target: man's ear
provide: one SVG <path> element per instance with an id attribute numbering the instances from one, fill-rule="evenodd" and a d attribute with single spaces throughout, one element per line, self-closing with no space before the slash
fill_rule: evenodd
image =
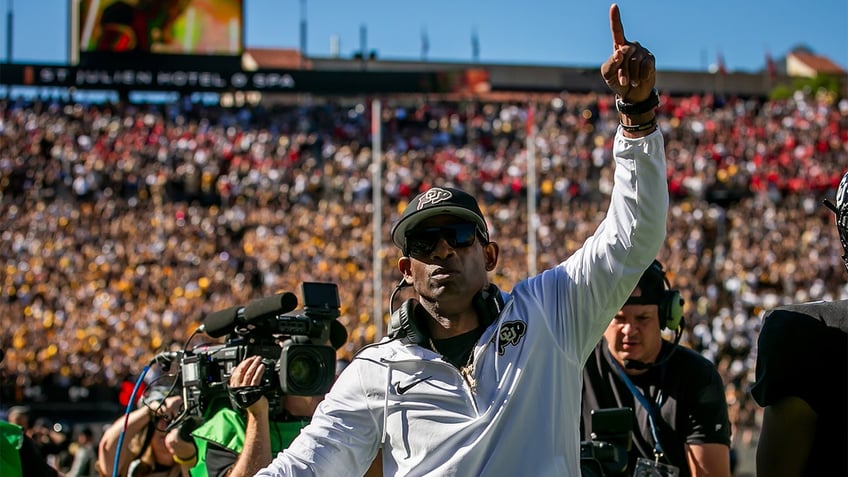
<path id="1" fill-rule="evenodd" d="M 411 260 L 409 256 L 404 256 L 398 259 L 397 268 L 402 274 L 407 284 L 412 284 L 411 269 Z"/>
<path id="2" fill-rule="evenodd" d="M 484 251 L 486 270 L 490 271 L 494 270 L 498 260 L 499 254 L 499 245 L 495 242 L 491 241 L 484 246 Z"/>

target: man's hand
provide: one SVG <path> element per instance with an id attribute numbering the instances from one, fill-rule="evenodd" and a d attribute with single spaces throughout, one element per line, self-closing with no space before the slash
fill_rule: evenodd
<path id="1" fill-rule="evenodd" d="M 149 405 L 149 408 L 155 413 L 157 417 L 161 417 L 166 418 L 169 422 L 173 421 L 176 416 L 179 415 L 182 404 L 182 397 L 178 395 L 167 396 L 164 400 L 154 402 Z"/>
<path id="2" fill-rule="evenodd" d="M 228 475 L 232 477 L 253 476 L 260 470 L 271 463 L 272 459 L 269 416 L 269 404 L 267 399 L 263 394 L 258 400 L 246 406 L 247 416 L 243 449 Z M 247 358 L 237 365 L 230 377 L 229 381 L 230 393 L 239 388 L 259 388 L 265 369 L 261 356 L 256 355 Z"/>
<path id="3" fill-rule="evenodd" d="M 655 57 L 637 42 L 630 42 L 625 38 L 618 5 L 613 3 L 610 8 L 610 25 L 613 42 L 613 53 L 601 67 L 601 73 L 609 88 L 625 102 L 630 103 L 638 103 L 649 97 L 655 85 Z"/>
<path id="4" fill-rule="evenodd" d="M 179 428 L 174 428 L 166 435 L 165 442 L 166 447 L 171 454 L 187 465 L 192 464 L 195 462 L 197 455 L 197 451 L 193 441 L 189 442 L 183 440 L 179 434 Z"/>
<path id="5" fill-rule="evenodd" d="M 261 356 L 256 355 L 247 358 L 237 365 L 229 379 L 229 386 L 231 389 L 245 387 L 256 387 L 260 386 L 262 377 L 265 371 L 265 366 L 261 360 Z M 269 405 L 267 398 L 263 395 L 255 402 L 249 405 L 246 409 L 248 412 L 254 414 L 262 413 L 267 416 Z"/>

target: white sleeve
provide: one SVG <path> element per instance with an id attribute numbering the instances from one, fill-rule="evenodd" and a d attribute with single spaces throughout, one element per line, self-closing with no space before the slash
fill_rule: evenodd
<path id="1" fill-rule="evenodd" d="M 319 405 L 309 425 L 305 427 L 288 448 L 277 455 L 270 465 L 255 475 L 262 477 L 284 476 L 364 475 L 377 453 L 380 436 L 377 431 L 382 428 L 381 421 L 369 407 L 369 402 L 362 396 L 369 396 L 362 387 L 362 372 L 374 367 L 373 362 L 358 357 L 340 375 L 330 391 Z M 373 376 L 369 379 L 380 379 Z"/>
<path id="2" fill-rule="evenodd" d="M 640 139 L 625 138 L 619 131 L 615 138 L 613 150 L 615 161 L 614 185 L 607 214 L 593 235 L 586 239 L 581 248 L 559 265 L 527 281 L 529 292 L 538 300 L 557 340 L 572 358 L 584 362 L 610 321 L 635 287 L 643 272 L 655 258 L 665 238 L 668 203 L 668 191 L 663 137 L 659 131 Z"/>

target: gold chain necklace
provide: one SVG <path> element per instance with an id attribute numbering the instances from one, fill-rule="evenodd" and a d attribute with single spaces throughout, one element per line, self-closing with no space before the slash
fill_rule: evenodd
<path id="1" fill-rule="evenodd" d="M 468 360 L 465 366 L 460 367 L 459 370 L 461 375 L 465 380 L 469 387 L 472 393 L 476 392 L 477 381 L 474 377 L 474 348 L 473 345 L 471 351 L 470 349 Z M 444 358 L 443 354 L 439 352 L 434 343 L 432 338 L 429 338 L 429 343 L 432 350 L 440 355 Z"/>

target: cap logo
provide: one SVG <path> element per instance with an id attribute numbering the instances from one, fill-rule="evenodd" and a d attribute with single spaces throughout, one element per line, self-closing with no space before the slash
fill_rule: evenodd
<path id="1" fill-rule="evenodd" d="M 452 197 L 452 193 L 447 190 L 439 188 L 432 188 L 427 191 L 421 196 L 417 205 L 417 210 L 421 210 L 425 207 L 435 205 L 450 199 Z"/>

